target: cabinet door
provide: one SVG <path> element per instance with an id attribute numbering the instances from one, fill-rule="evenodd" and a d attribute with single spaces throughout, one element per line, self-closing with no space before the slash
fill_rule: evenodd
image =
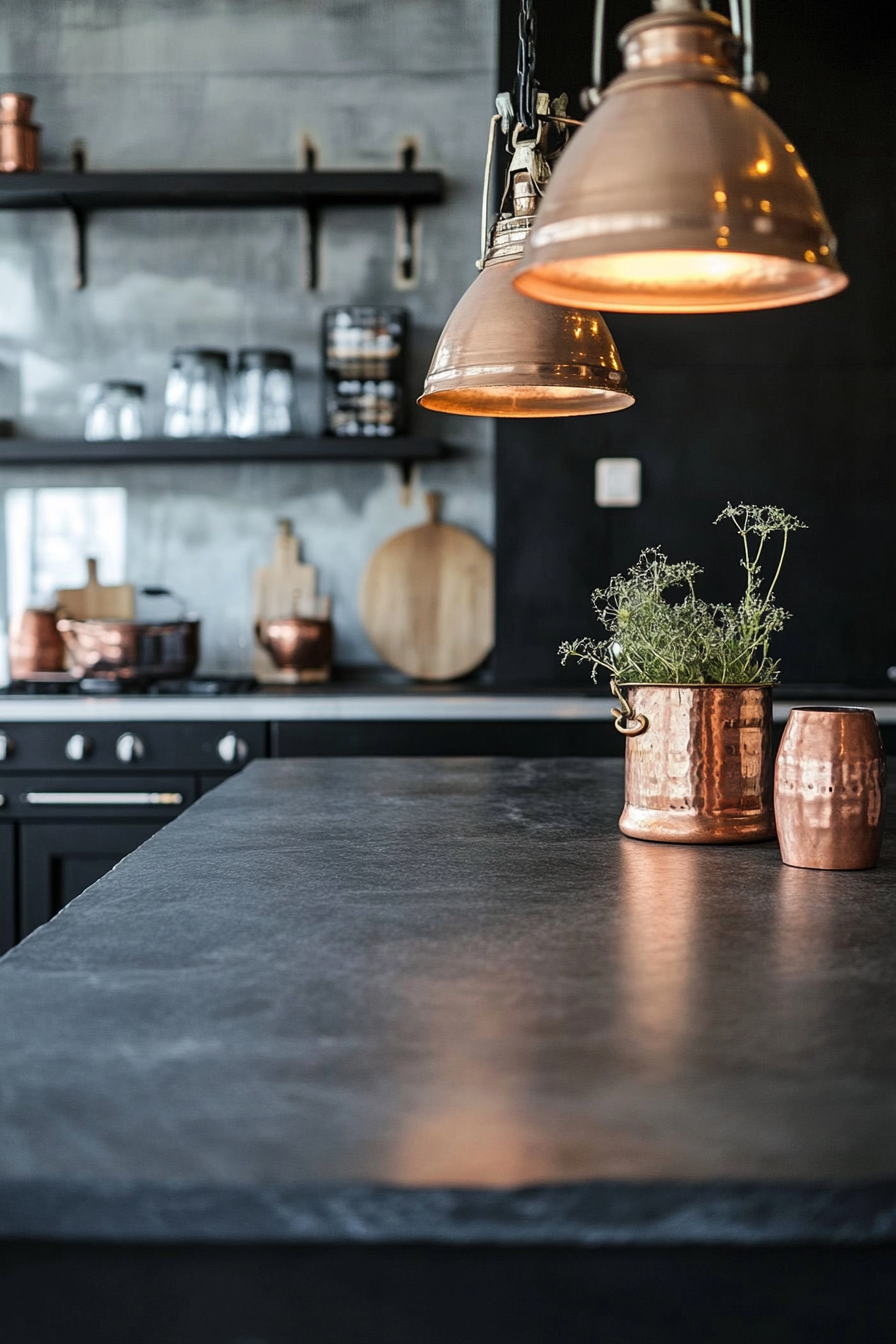
<path id="1" fill-rule="evenodd" d="M 0 955 L 12 947 L 16 940 L 15 864 L 15 828 L 12 824 L 0 825 Z"/>
<path id="2" fill-rule="evenodd" d="M 20 826 L 19 901 L 19 933 L 22 938 L 53 917 L 68 903 L 161 828 L 161 823 L 83 823 L 77 824 L 25 823 Z"/>
<path id="3" fill-rule="evenodd" d="M 579 757 L 623 756 L 626 740 L 616 731 L 612 720 L 511 720 L 506 720 L 284 721 L 272 723 L 272 757 L 330 756 L 448 756 Z"/>

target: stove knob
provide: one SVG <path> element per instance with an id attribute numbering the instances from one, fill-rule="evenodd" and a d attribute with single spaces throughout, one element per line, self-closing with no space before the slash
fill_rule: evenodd
<path id="1" fill-rule="evenodd" d="M 127 732 L 118 737 L 115 748 L 115 753 L 118 760 L 123 763 L 129 763 L 141 759 L 144 755 L 144 745 L 141 739 L 133 733 Z"/>
<path id="2" fill-rule="evenodd" d="M 72 761 L 81 761 L 91 754 L 93 744 L 90 739 L 82 734 L 76 733 L 69 738 L 65 745 L 65 756 Z"/>
<path id="3" fill-rule="evenodd" d="M 0 761 L 6 760 L 8 757 L 12 756 L 15 750 L 15 744 L 13 740 L 7 733 L 0 731 Z"/>
<path id="4" fill-rule="evenodd" d="M 248 747 L 245 741 L 238 737 L 233 732 L 229 732 L 217 742 L 216 748 L 218 756 L 224 763 L 231 764 L 243 762 L 248 755 Z"/>

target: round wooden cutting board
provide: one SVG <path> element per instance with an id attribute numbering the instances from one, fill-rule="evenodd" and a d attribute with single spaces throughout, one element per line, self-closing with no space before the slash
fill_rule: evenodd
<path id="1" fill-rule="evenodd" d="M 491 651 L 494 641 L 494 560 L 491 551 L 470 532 L 438 521 L 440 496 L 432 492 L 426 495 L 429 522 L 394 535 L 374 552 L 362 579 L 359 601 L 361 618 L 370 642 L 386 663 L 415 678 L 434 681 L 451 680 L 474 670 Z"/>

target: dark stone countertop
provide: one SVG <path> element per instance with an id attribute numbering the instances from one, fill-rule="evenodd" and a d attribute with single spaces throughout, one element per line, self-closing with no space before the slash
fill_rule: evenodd
<path id="1" fill-rule="evenodd" d="M 194 806 L 0 962 L 0 1236 L 143 1240 L 387 1241 L 626 1244 L 886 1241 L 896 1237 L 896 845 L 889 835 L 880 868 L 866 873 L 820 873 L 784 868 L 774 844 L 710 848 L 656 845 L 622 838 L 615 825 L 621 802 L 621 763 L 606 760 L 322 759 L 256 763 Z"/>

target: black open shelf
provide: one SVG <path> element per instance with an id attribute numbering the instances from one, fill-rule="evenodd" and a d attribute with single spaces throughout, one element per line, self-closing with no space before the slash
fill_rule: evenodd
<path id="1" fill-rule="evenodd" d="M 387 438 L 355 438 L 319 436 L 246 439 L 234 438 L 205 439 L 145 438 L 140 440 L 91 442 L 80 439 L 0 439 L 0 466 L 68 465 L 105 464 L 111 465 L 267 461 L 277 462 L 386 461 L 404 464 L 440 458 L 444 451 L 439 441 L 409 435 Z"/>
<path id="2" fill-rule="evenodd" d="M 410 281 L 414 274 L 414 223 L 416 208 L 442 202 L 446 189 L 441 172 L 413 168 L 411 150 L 406 151 L 407 166 L 398 170 L 319 170 L 315 167 L 288 171 L 127 171 L 105 172 L 81 171 L 0 174 L 0 209 L 70 211 L 76 227 L 75 288 L 85 287 L 87 274 L 86 233 L 88 216 L 99 210 L 196 209 L 256 209 L 291 208 L 305 210 L 308 221 L 308 284 L 316 289 L 319 275 L 318 246 L 321 213 L 328 208 L 399 207 L 405 226 L 400 252 L 403 276 Z"/>
<path id="3" fill-rule="evenodd" d="M 410 170 L 310 170 L 294 171 L 249 171 L 43 172 L 0 175 L 0 209 L 60 209 L 88 211 L 116 209 L 221 209 L 293 207 L 318 209 L 375 206 L 419 206 L 439 203 L 444 197 L 444 177 L 439 171 Z"/>

